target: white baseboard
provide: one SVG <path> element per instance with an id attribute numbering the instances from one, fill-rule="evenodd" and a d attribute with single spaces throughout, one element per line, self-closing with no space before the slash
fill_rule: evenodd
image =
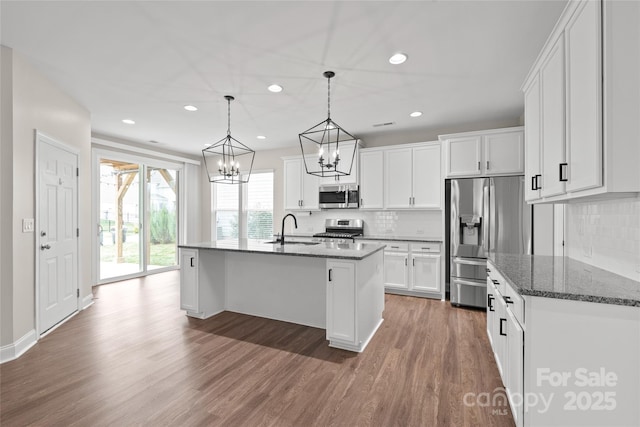
<path id="1" fill-rule="evenodd" d="M 19 357 L 37 343 L 36 334 L 36 330 L 31 330 L 25 334 L 25 335 L 15 342 L 4 346 L 0 347 L 0 363 L 4 363 L 15 359 Z"/>
<path id="2" fill-rule="evenodd" d="M 82 298 L 82 302 L 81 303 L 82 305 L 81 310 L 85 310 L 86 309 L 90 306 L 93 305 L 94 301 L 94 299 L 93 301 L 94 296 L 92 292 L 89 294 Z"/>

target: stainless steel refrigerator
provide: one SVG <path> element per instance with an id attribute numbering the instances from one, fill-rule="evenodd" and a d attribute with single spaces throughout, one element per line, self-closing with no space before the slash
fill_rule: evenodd
<path id="1" fill-rule="evenodd" d="M 458 306 L 486 307 L 486 259 L 489 252 L 527 254 L 532 253 L 532 209 L 524 200 L 524 176 L 509 176 L 507 177 L 452 179 L 446 180 L 445 191 L 446 203 L 445 207 L 447 244 L 445 246 L 447 254 L 446 274 L 451 303 Z"/>

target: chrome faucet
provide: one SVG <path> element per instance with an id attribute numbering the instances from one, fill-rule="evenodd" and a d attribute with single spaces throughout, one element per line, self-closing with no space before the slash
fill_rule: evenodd
<path id="1" fill-rule="evenodd" d="M 292 214 L 290 213 L 283 217 L 282 222 L 281 237 L 280 244 L 283 245 L 285 244 L 285 235 L 284 231 L 285 223 L 286 218 L 290 216 L 292 217 L 294 221 L 294 225 L 297 230 L 297 220 L 295 216 Z"/>

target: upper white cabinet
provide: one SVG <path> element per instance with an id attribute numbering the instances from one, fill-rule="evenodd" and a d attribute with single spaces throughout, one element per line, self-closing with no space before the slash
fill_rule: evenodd
<path id="1" fill-rule="evenodd" d="M 441 167 L 441 151 L 439 142 L 431 142 L 406 145 L 401 148 L 389 148 L 384 151 L 384 170 L 383 174 L 384 186 L 384 207 L 391 209 L 441 209 L 441 190 L 442 186 Z"/>
<path id="2" fill-rule="evenodd" d="M 563 202 L 571 199 L 595 197 L 619 197 L 640 192 L 640 127 L 638 118 L 640 114 L 640 51 L 640 2 L 608 2 L 579 0 L 569 2 L 523 85 L 525 99 L 526 159 L 527 200 L 533 202 Z"/>
<path id="3" fill-rule="evenodd" d="M 318 203 L 318 196 L 319 180 L 317 176 L 307 174 L 302 157 L 284 159 L 284 198 L 285 210 L 316 210 L 319 208 Z"/>
<path id="4" fill-rule="evenodd" d="M 359 167 L 360 171 L 360 209 L 382 209 L 384 200 L 383 195 L 383 189 L 384 181 L 383 177 L 384 161 L 384 151 L 379 150 L 362 150 L 360 153 L 360 163 Z"/>
<path id="5" fill-rule="evenodd" d="M 445 174 L 446 178 L 502 175 L 524 174 L 524 140 L 522 127 L 509 128 L 438 136 L 444 145 L 445 155 Z"/>

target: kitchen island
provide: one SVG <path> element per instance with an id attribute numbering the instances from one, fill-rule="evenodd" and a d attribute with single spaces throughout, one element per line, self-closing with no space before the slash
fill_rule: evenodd
<path id="1" fill-rule="evenodd" d="M 287 241 L 285 245 L 255 240 L 239 239 L 229 241 L 207 242 L 179 245 L 181 270 L 180 299 L 181 307 L 189 316 L 204 319 L 226 310 L 251 315 L 326 329 L 329 346 L 357 352 L 362 352 L 382 322 L 382 312 L 384 307 L 383 262 L 384 245 L 367 243 L 315 243 Z"/>

